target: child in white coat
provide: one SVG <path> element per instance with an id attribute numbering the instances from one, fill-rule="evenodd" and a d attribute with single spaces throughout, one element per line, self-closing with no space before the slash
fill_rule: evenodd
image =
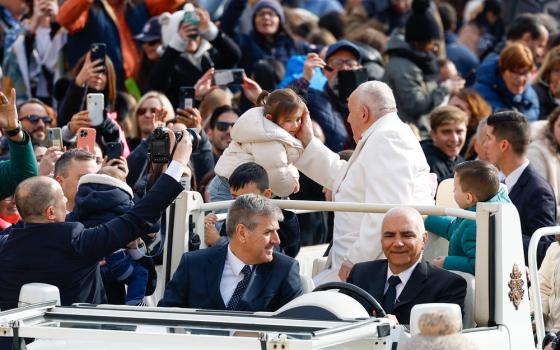
<path id="1" fill-rule="evenodd" d="M 209 191 L 212 202 L 232 199 L 229 189 L 228 179 L 231 174 L 239 165 L 249 162 L 254 162 L 265 168 L 268 174 L 270 186 L 274 194 L 279 197 L 286 197 L 295 192 L 299 191 L 299 171 L 292 165 L 303 153 L 302 143 L 294 137 L 300 128 L 303 115 L 308 112 L 305 103 L 293 90 L 287 88 L 273 91 L 272 93 L 262 92 L 257 101 L 258 107 L 253 108 L 244 113 L 234 125 L 231 132 L 232 141 L 219 159 L 215 167 L 216 176 L 209 185 Z"/>

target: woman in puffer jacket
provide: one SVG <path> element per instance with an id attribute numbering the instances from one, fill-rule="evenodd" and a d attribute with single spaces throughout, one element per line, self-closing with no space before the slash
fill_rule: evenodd
<path id="1" fill-rule="evenodd" d="M 304 102 L 292 89 L 279 89 L 270 94 L 263 92 L 256 103 L 263 106 L 252 108 L 242 115 L 233 127 L 231 133 L 232 141 L 218 161 L 215 167 L 216 176 L 209 185 L 211 201 L 218 201 L 231 199 L 229 188 L 228 178 L 238 166 L 247 162 L 254 162 L 264 167 L 268 174 L 271 189 L 276 196 L 286 197 L 299 190 L 299 171 L 292 165 L 303 154 L 303 147 L 301 143 L 295 136 L 300 127 L 303 115 L 308 112 Z"/>

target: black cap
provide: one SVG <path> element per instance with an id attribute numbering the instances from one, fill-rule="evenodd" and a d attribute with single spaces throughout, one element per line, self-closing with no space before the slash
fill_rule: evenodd
<path id="1" fill-rule="evenodd" d="M 144 26 L 141 33 L 135 36 L 135 39 L 141 42 L 149 42 L 157 40 L 161 40 L 161 26 L 158 20 L 157 16 L 149 19 Z"/>
<path id="2" fill-rule="evenodd" d="M 361 61 L 361 52 L 359 48 L 354 44 L 351 42 L 347 40 L 341 40 L 329 46 L 325 56 L 325 60 L 327 60 L 335 53 L 339 51 L 344 50 L 351 52 L 356 58 L 359 61 Z"/>

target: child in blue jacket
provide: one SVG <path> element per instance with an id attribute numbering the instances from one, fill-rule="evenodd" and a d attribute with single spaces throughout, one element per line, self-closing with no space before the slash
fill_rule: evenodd
<path id="1" fill-rule="evenodd" d="M 471 211 L 476 211 L 476 204 L 480 202 L 511 203 L 506 186 L 500 186 L 498 169 L 488 162 L 480 160 L 474 160 L 461 163 L 455 167 L 454 184 L 454 198 L 460 208 Z M 476 221 L 467 219 L 436 216 L 429 215 L 424 223 L 427 230 L 444 238 L 449 241 L 448 257 L 440 256 L 431 261 L 435 265 L 450 270 L 460 271 L 474 274 L 475 270 L 476 244 Z"/>

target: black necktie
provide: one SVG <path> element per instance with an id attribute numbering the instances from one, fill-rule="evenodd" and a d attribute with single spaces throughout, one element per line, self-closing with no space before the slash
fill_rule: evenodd
<path id="1" fill-rule="evenodd" d="M 251 268 L 249 265 L 245 265 L 241 271 L 243 274 L 243 278 L 237 285 L 235 290 L 226 307 L 227 310 L 237 310 L 237 305 L 241 299 L 242 296 L 249 282 L 251 275 Z"/>
<path id="2" fill-rule="evenodd" d="M 396 275 L 392 275 L 388 280 L 389 286 L 383 298 L 383 307 L 386 312 L 387 313 L 391 313 L 393 310 L 395 305 L 396 297 L 396 286 L 401 283 L 401 279 L 397 276 Z"/>

